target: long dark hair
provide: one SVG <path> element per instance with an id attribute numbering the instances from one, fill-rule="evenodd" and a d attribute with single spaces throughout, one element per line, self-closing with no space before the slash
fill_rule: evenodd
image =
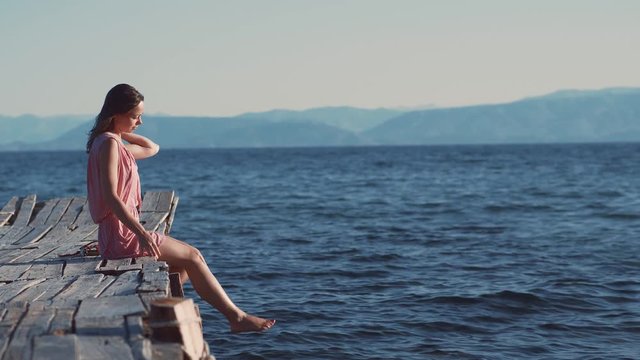
<path id="1" fill-rule="evenodd" d="M 137 106 L 140 102 L 144 100 L 144 96 L 137 90 L 133 87 L 127 84 L 118 84 L 111 89 L 107 94 L 104 103 L 100 112 L 96 117 L 94 126 L 89 133 L 89 137 L 86 148 L 87 153 L 90 152 L 93 142 L 97 136 L 112 129 L 114 115 L 125 113 Z"/>

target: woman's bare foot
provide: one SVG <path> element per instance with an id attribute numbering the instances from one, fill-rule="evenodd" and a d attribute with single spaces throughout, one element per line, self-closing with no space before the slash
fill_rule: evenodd
<path id="1" fill-rule="evenodd" d="M 236 321 L 230 323 L 230 328 L 232 333 L 251 332 L 259 332 L 267 330 L 271 328 L 276 322 L 276 320 L 265 319 L 247 314 L 245 314 Z"/>

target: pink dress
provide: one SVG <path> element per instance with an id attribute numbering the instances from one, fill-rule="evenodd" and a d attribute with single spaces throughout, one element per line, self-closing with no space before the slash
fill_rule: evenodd
<path id="1" fill-rule="evenodd" d="M 89 153 L 87 172 L 87 185 L 89 209 L 93 221 L 99 225 L 98 240 L 99 251 L 103 259 L 113 259 L 131 257 L 150 256 L 148 252 L 143 250 L 139 244 L 138 237 L 115 216 L 104 200 L 101 192 L 99 160 L 98 156 L 101 145 L 109 138 L 115 139 L 118 144 L 119 151 L 117 185 L 116 194 L 123 202 L 127 210 L 133 215 L 135 219 L 139 220 L 139 209 L 142 201 L 141 196 L 141 190 L 137 164 L 133 155 L 124 145 L 119 137 L 115 133 L 105 132 L 95 138 Z M 166 236 L 157 232 L 149 232 L 158 247 L 163 242 Z"/>

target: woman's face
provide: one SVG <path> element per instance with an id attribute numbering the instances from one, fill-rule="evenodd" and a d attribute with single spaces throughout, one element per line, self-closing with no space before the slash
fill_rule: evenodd
<path id="1" fill-rule="evenodd" d="M 142 100 L 137 106 L 130 110 L 126 113 L 115 115 L 113 120 L 114 128 L 114 132 L 122 132 L 129 133 L 134 131 L 138 126 L 142 124 L 142 116 L 144 112 L 144 103 Z"/>

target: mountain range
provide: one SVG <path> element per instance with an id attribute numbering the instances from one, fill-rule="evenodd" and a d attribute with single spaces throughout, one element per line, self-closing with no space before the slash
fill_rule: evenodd
<path id="1" fill-rule="evenodd" d="M 361 109 L 349 107 L 326 107 L 301 111 L 283 110 L 244 114 L 232 117 L 207 117 L 148 115 L 143 117 L 144 124 L 136 131 L 151 138 L 164 148 L 264 147 L 389 145 L 470 144 L 592 142 L 640 141 L 640 88 L 610 88 L 599 90 L 567 90 L 507 103 L 444 108 L 430 108 L 413 111 L 393 109 Z M 88 132 L 94 123 L 90 116 L 71 116 L 37 117 L 30 114 L 16 117 L 0 116 L 0 150 L 84 150 Z"/>

